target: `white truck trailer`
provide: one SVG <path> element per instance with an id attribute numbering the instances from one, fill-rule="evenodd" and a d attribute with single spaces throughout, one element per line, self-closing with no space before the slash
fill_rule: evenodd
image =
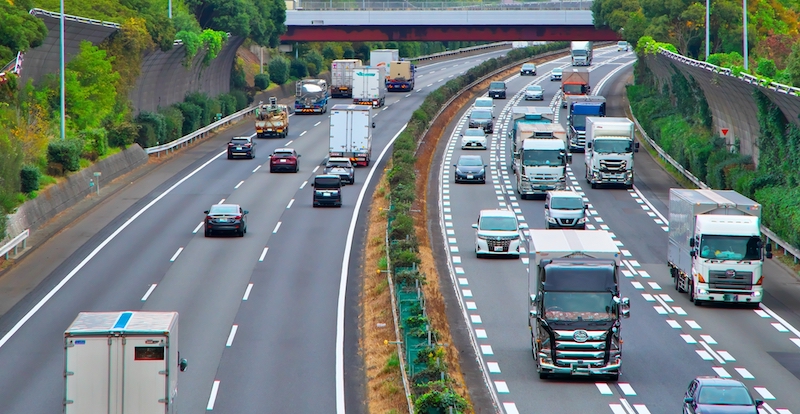
<path id="1" fill-rule="evenodd" d="M 178 370 L 185 371 L 188 361 L 181 359 L 178 349 L 178 312 L 117 311 L 113 312 L 81 312 L 64 333 L 65 361 L 64 375 L 65 381 L 64 414 L 175 414 L 177 410 Z"/>
<path id="2" fill-rule="evenodd" d="M 331 62 L 331 75 L 330 96 L 336 98 L 351 98 L 353 95 L 352 85 L 353 79 L 353 72 L 355 68 L 364 66 L 360 59 L 338 59 Z"/>
<path id="3" fill-rule="evenodd" d="M 347 105 L 339 104 L 332 107 L 330 120 L 329 157 L 348 157 L 355 166 L 368 166 L 371 158 L 372 130 L 375 126 L 372 120 L 372 107 L 363 105 Z"/>
<path id="4" fill-rule="evenodd" d="M 634 182 L 634 152 L 638 152 L 639 144 L 634 142 L 634 125 L 631 120 L 621 117 L 586 117 L 585 154 L 585 178 L 593 189 L 603 184 L 623 184 L 629 189 L 633 188 Z"/>
<path id="5" fill-rule="evenodd" d="M 629 317 L 630 307 L 629 299 L 620 297 L 619 284 L 620 252 L 609 232 L 601 230 L 530 230 L 530 255 L 528 278 L 529 298 L 529 323 L 533 353 L 538 374 L 542 380 L 552 375 L 585 376 L 607 376 L 614 380 L 618 379 L 622 363 L 621 354 L 620 319 Z"/>
<path id="6" fill-rule="evenodd" d="M 766 247 L 766 255 L 763 254 L 760 227 L 761 208 L 760 204 L 732 190 L 697 190 L 672 188 L 669 197 L 669 233 L 668 264 L 677 291 L 689 293 L 690 300 L 697 305 L 709 302 L 742 303 L 757 306 L 763 299 L 763 275 L 762 270 L 764 258 L 772 258 L 770 243 Z"/>
<path id="7" fill-rule="evenodd" d="M 400 60 L 399 55 L 399 49 L 376 49 L 370 51 L 370 58 L 369 67 L 385 67 L 385 76 L 389 76 L 390 72 L 391 62 Z"/>
<path id="8" fill-rule="evenodd" d="M 352 75 L 353 77 L 352 83 L 353 89 L 353 103 L 357 105 L 370 105 L 375 108 L 384 106 L 387 89 L 386 84 L 386 69 L 383 67 L 359 67 L 354 70 Z"/>

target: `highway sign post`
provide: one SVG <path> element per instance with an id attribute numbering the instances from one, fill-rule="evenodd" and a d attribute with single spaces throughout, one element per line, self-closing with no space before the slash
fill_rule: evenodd
<path id="1" fill-rule="evenodd" d="M 101 172 L 94 172 L 93 174 L 96 178 L 96 191 L 98 196 L 99 196 L 100 186 L 100 180 Z"/>

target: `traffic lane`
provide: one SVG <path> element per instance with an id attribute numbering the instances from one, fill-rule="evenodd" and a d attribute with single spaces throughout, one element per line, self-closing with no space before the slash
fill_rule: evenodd
<path id="1" fill-rule="evenodd" d="M 310 204 L 311 190 L 307 189 L 300 198 L 304 200 L 285 213 L 286 225 L 273 241 L 264 263 L 259 263 L 251 276 L 252 292 L 236 317 L 237 333 L 232 345 L 226 349 L 215 379 L 220 381 L 220 389 L 214 410 L 224 412 L 327 412 L 336 405 L 335 388 L 335 366 L 336 310 L 341 260 L 345 247 L 341 240 L 352 212 L 349 208 L 313 208 Z M 356 188 L 346 188 L 345 205 L 353 206 Z M 304 252 L 305 259 L 296 260 L 297 252 Z M 303 394 L 313 389 L 313 399 Z"/>

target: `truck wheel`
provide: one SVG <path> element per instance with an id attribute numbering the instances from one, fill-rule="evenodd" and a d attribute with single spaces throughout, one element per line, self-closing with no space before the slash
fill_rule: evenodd
<path id="1" fill-rule="evenodd" d="M 695 297 L 694 288 L 693 282 L 689 282 L 689 300 L 695 304 L 695 306 L 701 306 L 702 302 L 701 301 L 696 299 Z"/>
<path id="2" fill-rule="evenodd" d="M 617 382 L 619 379 L 620 374 L 618 372 L 613 374 L 612 374 L 608 376 L 609 381 L 612 382 Z"/>
<path id="3" fill-rule="evenodd" d="M 549 373 L 539 372 L 539 378 L 543 380 L 549 379 Z"/>
<path id="4" fill-rule="evenodd" d="M 597 189 L 597 184 L 595 183 L 591 183 L 591 188 L 593 189 Z"/>

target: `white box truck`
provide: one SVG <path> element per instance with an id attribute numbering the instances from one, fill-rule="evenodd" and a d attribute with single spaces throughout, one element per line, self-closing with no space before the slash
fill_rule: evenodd
<path id="1" fill-rule="evenodd" d="M 542 380 L 552 375 L 587 376 L 607 376 L 614 380 L 618 379 L 621 366 L 621 354 L 620 319 L 629 317 L 630 307 L 629 298 L 620 297 L 619 284 L 620 252 L 609 232 L 601 230 L 530 230 L 530 255 L 528 280 L 529 294 L 529 323 L 533 353 L 538 374 Z"/>
<path id="2" fill-rule="evenodd" d="M 763 275 L 762 270 L 764 258 L 772 258 L 770 243 L 766 247 L 766 255 L 763 254 L 760 226 L 761 208 L 760 204 L 732 190 L 697 190 L 672 188 L 669 197 L 669 233 L 668 264 L 677 291 L 689 293 L 689 299 L 697 305 L 710 302 L 744 303 L 758 306 L 763 297 Z"/>
<path id="3" fill-rule="evenodd" d="M 364 63 L 359 59 L 340 59 L 338 60 L 333 60 L 331 64 L 331 75 L 330 96 L 336 98 L 350 98 L 354 95 L 352 89 L 353 73 L 354 69 L 358 67 L 362 67 Z"/>
<path id="4" fill-rule="evenodd" d="M 339 104 L 331 108 L 329 148 L 329 157 L 348 157 L 355 166 L 368 166 L 371 158 L 372 130 L 375 126 L 372 120 L 372 107 L 360 105 L 346 105 Z"/>
<path id="5" fill-rule="evenodd" d="M 384 76 L 389 76 L 390 72 L 391 62 L 400 60 L 399 55 L 399 49 L 376 49 L 370 51 L 370 58 L 369 67 L 385 67 L 386 71 Z"/>
<path id="6" fill-rule="evenodd" d="M 178 379 L 178 371 L 186 370 L 187 360 L 181 359 L 178 349 L 178 312 L 117 311 L 113 312 L 81 312 L 64 333 L 65 358 L 64 376 L 65 380 L 64 414 L 175 414 Z"/>
<path id="7" fill-rule="evenodd" d="M 354 70 L 352 75 L 353 77 L 352 83 L 353 87 L 353 103 L 357 105 L 370 105 L 375 108 L 382 107 L 385 103 L 385 98 L 387 90 L 386 83 L 386 72 L 384 67 L 359 67 Z"/>
<path id="8" fill-rule="evenodd" d="M 571 56 L 572 66 L 589 66 L 592 64 L 593 56 L 593 41 L 571 41 Z"/>
<path id="9" fill-rule="evenodd" d="M 634 182 L 634 152 L 638 152 L 639 144 L 634 142 L 634 125 L 632 121 L 623 117 L 586 117 L 585 151 L 585 178 L 592 188 L 596 188 L 602 184 L 623 184 L 629 189 L 633 188 Z"/>

